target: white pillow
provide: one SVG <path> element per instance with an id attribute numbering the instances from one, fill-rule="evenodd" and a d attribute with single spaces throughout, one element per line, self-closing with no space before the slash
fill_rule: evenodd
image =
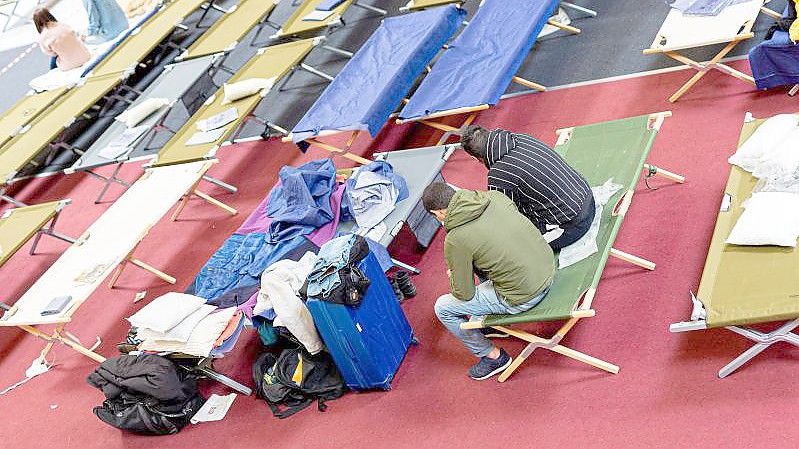
<path id="1" fill-rule="evenodd" d="M 169 100 L 165 98 L 150 98 L 128 109 L 116 117 L 115 120 L 125 124 L 128 128 L 132 128 L 136 126 L 152 114 L 164 106 L 170 104 Z"/>
<path id="2" fill-rule="evenodd" d="M 224 86 L 224 98 L 222 104 L 228 104 L 240 99 L 253 95 L 265 89 L 271 88 L 274 83 L 274 78 L 252 78 L 229 84 L 225 82 Z"/>
<path id="3" fill-rule="evenodd" d="M 753 176 L 760 178 L 770 178 L 779 177 L 794 173 L 799 167 L 799 127 L 787 133 L 780 142 L 776 145 L 775 149 L 762 155 L 759 162 L 752 172 Z"/>
<path id="4" fill-rule="evenodd" d="M 165 333 L 174 327 L 206 303 L 205 299 L 194 296 L 181 293 L 170 292 L 155 299 L 129 318 L 128 321 L 134 326 L 138 328 L 145 328 L 158 332 Z"/>
<path id="5" fill-rule="evenodd" d="M 799 194 L 782 192 L 759 192 L 753 194 L 751 198 L 744 203 L 745 208 L 726 241 L 727 244 L 757 246 L 762 245 L 771 245 L 789 247 L 795 247 L 797 238 L 799 234 Z"/>
<path id="6" fill-rule="evenodd" d="M 781 114 L 770 118 L 760 125 L 756 130 L 739 148 L 736 153 L 729 158 L 728 162 L 751 172 L 756 168 L 762 158 L 775 149 L 783 142 L 786 135 L 796 129 L 799 124 L 799 117 L 791 114 Z"/>

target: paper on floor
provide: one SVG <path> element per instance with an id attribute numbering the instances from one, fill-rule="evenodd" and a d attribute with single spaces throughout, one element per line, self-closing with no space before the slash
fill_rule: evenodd
<path id="1" fill-rule="evenodd" d="M 216 394 L 212 394 L 201 408 L 189 421 L 193 424 L 197 424 L 201 422 L 209 422 L 223 420 L 238 394 L 232 393 L 225 396 L 221 396 Z"/>

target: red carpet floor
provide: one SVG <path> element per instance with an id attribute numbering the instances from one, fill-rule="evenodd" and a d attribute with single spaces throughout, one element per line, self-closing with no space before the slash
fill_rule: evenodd
<path id="1" fill-rule="evenodd" d="M 272 417 L 265 404 L 251 397 L 239 397 L 225 421 L 189 427 L 176 436 L 155 439 L 124 434 L 97 421 L 90 409 L 101 402 L 101 394 L 84 383 L 95 363 L 61 346 L 53 352 L 57 368 L 0 397 L 0 422 L 4 422 L 4 448 L 160 448 L 431 447 L 794 447 L 797 438 L 794 370 L 799 366 L 799 350 L 777 345 L 725 380 L 718 380 L 715 372 L 749 345 L 745 340 L 724 330 L 675 335 L 667 333 L 668 324 L 689 317 L 689 292 L 697 286 L 728 170 L 726 159 L 733 151 L 746 110 L 758 117 L 799 110 L 799 102 L 781 93 L 758 93 L 736 79 L 711 73 L 675 106 L 665 100 L 691 74 L 676 72 L 514 98 L 479 116 L 478 124 L 532 133 L 554 144 L 554 129 L 670 109 L 675 115 L 666 121 L 650 158 L 653 163 L 688 176 L 684 186 L 656 180 L 659 190 L 640 188 L 617 241 L 617 248 L 656 261 L 658 270 L 650 273 L 611 259 L 595 300 L 597 317 L 581 321 L 563 343 L 621 366 L 620 374 L 613 376 L 551 353 L 538 352 L 506 383 L 469 381 L 464 373 L 473 360 L 433 317 L 432 303 L 447 290 L 441 233 L 425 255 L 415 253 L 407 238 L 400 238 L 392 251 L 423 270 L 415 279 L 421 293 L 403 306 L 422 344 L 410 350 L 389 392 L 352 394 L 331 403 L 326 414 L 309 409 L 283 422 Z M 138 257 L 177 276 L 181 291 L 210 255 L 258 203 L 275 180 L 278 167 L 324 155 L 319 149 L 301 158 L 291 145 L 258 142 L 224 149 L 212 173 L 241 187 L 236 195 L 210 190 L 242 211 L 233 219 L 196 199 L 177 223 L 158 223 L 136 253 Z M 131 303 L 136 291 L 147 290 L 150 299 L 171 289 L 150 276 L 130 268 L 113 291 L 102 287 L 78 312 L 70 330 L 85 343 L 102 336 L 100 352 L 110 357 L 127 329 L 123 320 L 141 306 Z M 67 197 L 75 200 L 64 212 L 60 230 L 77 236 L 111 203 L 96 206 L 91 202 L 101 185 L 89 178 L 75 175 L 34 181 L 21 189 L 20 198 L 32 202 Z M 65 244 L 48 240 L 41 245 L 41 254 L 31 257 L 24 250 L 0 271 L 2 296 L 13 302 L 58 256 Z M 18 381 L 44 344 L 18 330 L 0 329 L 0 388 Z M 436 138 L 419 126 L 389 127 L 373 142 L 362 141 L 363 151 L 426 145 Z M 484 169 L 459 152 L 445 168 L 447 180 L 465 187 L 484 188 Z M 258 350 L 257 341 L 250 333 L 218 368 L 250 383 L 250 365 Z M 522 346 L 517 342 L 501 343 L 515 354 Z M 140 169 L 129 165 L 123 175 L 135 178 Z M 225 392 L 223 388 L 209 385 L 205 391 Z"/>

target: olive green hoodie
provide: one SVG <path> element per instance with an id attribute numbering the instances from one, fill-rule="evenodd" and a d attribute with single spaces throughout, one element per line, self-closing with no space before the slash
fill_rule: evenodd
<path id="1" fill-rule="evenodd" d="M 469 300 L 475 295 L 474 267 L 486 274 L 489 280 L 493 281 L 495 290 L 511 305 L 521 304 L 540 294 L 551 282 L 555 269 L 555 264 L 553 252 L 538 230 L 528 219 L 518 212 L 513 202 L 502 193 L 494 191 L 490 192 L 459 190 L 450 202 L 444 222 L 447 233 L 444 248 L 446 261 L 451 272 L 450 281 L 452 295 L 461 300 Z"/>

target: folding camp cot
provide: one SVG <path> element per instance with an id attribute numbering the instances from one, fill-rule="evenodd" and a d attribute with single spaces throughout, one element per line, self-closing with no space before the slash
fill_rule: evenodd
<path id="1" fill-rule="evenodd" d="M 34 254 L 39 241 L 42 235 L 47 235 L 69 243 L 74 243 L 74 239 L 60 233 L 54 229 L 59 216 L 63 208 L 71 202 L 69 199 L 11 209 L 6 211 L 0 218 L 0 267 L 6 263 L 20 248 L 32 238 L 35 238 L 29 254 Z"/>
<path id="2" fill-rule="evenodd" d="M 253 27 L 259 24 L 269 23 L 269 17 L 279 0 L 268 2 L 261 0 L 242 0 L 232 7 L 207 30 L 187 49 L 175 59 L 179 61 L 216 54 L 229 54 Z M 219 63 L 221 68 L 223 63 L 220 59 Z"/>
<path id="3" fill-rule="evenodd" d="M 287 20 L 270 38 L 274 39 L 306 36 L 310 33 L 317 33 L 323 30 L 337 26 L 342 25 L 343 21 L 342 17 L 346 10 L 352 6 L 356 6 L 381 15 L 386 15 L 388 11 L 354 0 L 343 0 L 336 6 L 327 13 L 320 12 L 315 9 L 324 3 L 331 3 L 330 0 L 304 0 L 294 11 Z M 327 16 L 311 19 L 308 15 L 322 14 Z"/>
<path id="4" fill-rule="evenodd" d="M 169 101 L 171 105 L 163 107 L 146 118 L 135 127 L 148 129 L 127 145 L 127 150 L 107 153 L 109 147 L 128 130 L 126 124 L 115 121 L 87 148 L 75 148 L 76 152 L 81 153 L 80 158 L 71 166 L 65 170 L 66 174 L 82 171 L 103 181 L 105 185 L 95 202 L 99 203 L 111 184 L 115 182 L 129 188 L 128 183 L 117 177 L 123 163 L 151 156 L 158 150 L 149 148 L 150 143 L 159 132 L 169 132 L 173 134 L 176 132 L 164 125 L 167 118 L 177 105 L 182 105 L 186 116 L 190 116 L 187 106 L 181 99 L 189 93 L 200 79 L 208 75 L 209 71 L 218 59 L 220 55 L 210 55 L 166 66 L 158 78 L 149 85 L 129 107 L 134 107 L 149 99 L 162 98 Z M 116 163 L 116 168 L 110 176 L 104 176 L 96 172 L 96 168 Z"/>
<path id="5" fill-rule="evenodd" d="M 796 298 L 799 281 L 796 270 L 799 253 L 795 248 L 768 246 L 742 246 L 730 245 L 725 242 L 743 211 L 743 204 L 750 196 L 758 180 L 751 174 L 733 165 L 725 188 L 724 199 L 715 226 L 697 293 L 692 296 L 693 309 L 691 320 L 670 325 L 670 332 L 683 332 L 723 327 L 755 342 L 753 346 L 718 371 L 718 376 L 723 379 L 773 344 L 783 342 L 799 347 L 799 337 L 792 331 L 799 326 L 799 303 Z M 747 120 L 743 125 L 739 141 L 740 145 L 766 120 Z M 772 332 L 763 332 L 747 327 L 754 324 L 787 321 Z"/>
<path id="6" fill-rule="evenodd" d="M 451 133 L 457 132 L 459 128 L 439 122 L 434 119 L 469 113 L 463 124 L 469 125 L 480 111 L 496 104 L 512 82 L 541 91 L 546 90 L 543 86 L 515 75 L 535 43 L 540 32 L 548 22 L 557 24 L 549 19 L 558 6 L 558 0 L 485 0 L 464 30 L 450 45 L 401 111 L 397 123 L 418 122 L 445 132 L 439 143 L 445 142 Z M 579 29 L 564 25 L 570 32 L 579 33 Z"/>
<path id="7" fill-rule="evenodd" d="M 643 50 L 643 54 L 662 54 L 699 71 L 669 98 L 669 102 L 675 102 L 698 82 L 709 70 L 714 69 L 754 85 L 754 79 L 750 76 L 719 62 L 741 42 L 755 36 L 752 30 L 756 19 L 761 11 L 771 16 L 779 17 L 779 14 L 763 6 L 768 0 L 752 0 L 729 6 L 716 16 L 699 16 L 685 15 L 679 10 L 672 7 L 649 48 Z M 715 45 L 726 44 L 709 62 L 698 62 L 680 53 L 685 50 Z"/>
<path id="8" fill-rule="evenodd" d="M 51 105 L 67 93 L 67 88 L 61 88 L 50 91 L 39 93 L 32 91 L 28 93 L 0 116 L 0 147 L 7 142 L 21 131 L 42 112 L 47 110 Z"/>
<path id="9" fill-rule="evenodd" d="M 221 144 L 233 135 L 232 139 L 236 140 L 234 132 L 247 120 L 256 120 L 269 127 L 269 124 L 253 116 L 252 112 L 271 88 L 266 88 L 259 94 L 242 98 L 228 104 L 224 104 L 224 87 L 209 98 L 205 103 L 158 153 L 153 162 L 152 166 L 162 166 L 201 160 L 213 157 Z M 228 82 L 229 83 L 255 78 L 270 79 L 276 81 L 284 78 L 294 67 L 301 67 L 306 70 L 317 71 L 310 66 L 301 63 L 311 50 L 322 41 L 321 37 L 290 42 L 263 48 L 238 71 Z M 223 126 L 225 130 L 215 141 L 194 145 L 188 144 L 193 135 L 198 132 L 197 124 L 201 121 L 215 116 L 232 108 L 236 109 L 236 119 Z"/>
<path id="10" fill-rule="evenodd" d="M 385 234 L 376 241 L 387 248 L 405 224 L 416 238 L 418 244 L 423 247 L 428 247 L 440 225 L 439 221 L 425 210 L 421 200 L 425 188 L 433 182 L 444 180 L 441 171 L 451 155 L 460 145 L 454 144 L 395 151 L 373 154 L 374 160 L 381 160 L 391 163 L 394 173 L 401 175 L 405 179 L 408 189 L 408 197 L 397 203 L 395 209 L 383 220 L 386 230 Z M 394 265 L 419 274 L 421 270 L 392 258 Z M 338 232 L 351 232 L 354 225 L 353 221 L 339 223 Z"/>
<path id="11" fill-rule="evenodd" d="M 74 242 L 65 252 L 0 319 L 0 327 L 18 327 L 48 342 L 40 356 L 43 360 L 56 342 L 63 343 L 80 353 L 100 362 L 105 358 L 74 339 L 64 328 L 77 310 L 110 274 L 109 287 L 113 287 L 128 262 L 170 283 L 176 283 L 174 278 L 136 258 L 133 252 L 149 231 L 177 202 L 180 202 L 171 219 L 175 220 L 186 204 L 190 195 L 195 194 L 232 214 L 237 213 L 234 209 L 199 191 L 197 186 L 215 161 L 205 161 L 195 163 L 150 169 Z M 69 300 L 65 307 L 56 313 L 42 314 L 53 298 L 68 296 Z M 41 331 L 37 325 L 57 325 L 51 334 Z"/>
<path id="12" fill-rule="evenodd" d="M 451 4 L 464 4 L 469 0 L 410 0 L 404 5 L 399 8 L 400 11 L 413 11 L 423 9 Z M 593 17 L 597 16 L 597 12 L 588 8 L 568 2 L 560 2 L 560 6 L 584 13 Z M 481 0 L 482 5 L 483 0 Z"/>
<path id="13" fill-rule="evenodd" d="M 284 141 L 304 142 L 342 155 L 359 163 L 367 163 L 370 161 L 348 152 L 360 132 L 365 129 L 375 136 L 412 87 L 415 81 L 446 42 L 457 30 L 465 15 L 462 9 L 451 5 L 385 19 L 379 27 L 353 57 L 320 96 Z M 351 136 L 343 149 L 322 141 L 320 137 L 346 132 L 351 131 Z"/>
<path id="14" fill-rule="evenodd" d="M 654 270 L 654 263 L 613 248 L 618 231 L 630 206 L 642 169 L 650 176 L 657 174 L 677 182 L 685 182 L 683 177 L 667 171 L 658 169 L 645 163 L 661 125 L 670 112 L 662 112 L 653 114 L 559 130 L 555 150 L 587 179 L 590 185 L 601 185 L 610 178 L 624 188 L 612 198 L 617 198 L 615 206 L 603 208 L 597 240 L 598 252 L 579 262 L 557 271 L 550 290 L 541 303 L 529 311 L 514 315 L 492 315 L 460 325 L 464 329 L 495 328 L 529 343 L 498 379 L 503 382 L 538 348 L 547 349 L 615 374 L 619 367 L 561 345 L 561 341 L 578 321 L 595 315 L 592 303 L 608 257 L 613 256 L 646 269 Z M 551 338 L 544 338 L 510 326 L 518 324 L 567 320 Z"/>
<path id="15" fill-rule="evenodd" d="M 21 22 L 29 21 L 30 17 L 26 13 L 20 14 L 17 11 L 20 6 L 21 0 L 0 0 L 0 16 L 3 16 L 7 19 L 3 25 L 2 32 L 6 31 L 11 27 L 14 18 Z M 37 5 L 43 2 L 41 0 L 37 0 L 35 4 Z"/>
<path id="16" fill-rule="evenodd" d="M 5 200 L 20 206 L 25 205 L 6 194 L 7 187 L 16 180 L 20 171 L 30 164 L 38 164 L 33 160 L 44 150 L 88 110 L 111 92 L 121 81 L 127 77 L 128 73 L 86 80 L 84 84 L 72 88 L 53 104 L 48 107 L 46 112 L 40 114 L 13 138 L 0 147 L 0 200 Z M 55 144 L 52 149 L 69 148 L 66 144 Z"/>

